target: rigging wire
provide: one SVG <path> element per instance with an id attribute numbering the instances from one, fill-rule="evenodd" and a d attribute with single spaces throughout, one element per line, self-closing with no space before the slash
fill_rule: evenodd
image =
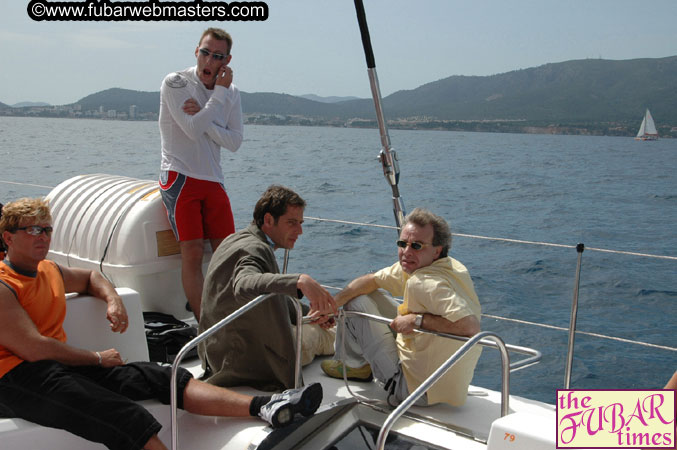
<path id="1" fill-rule="evenodd" d="M 677 351 L 677 347 L 672 347 L 640 341 L 590 332 L 578 330 L 575 330 L 576 334 L 584 335 L 594 337 L 632 344 L 669 351 Z M 528 325 L 560 331 L 568 332 L 569 328 L 547 324 L 511 318 L 491 314 L 481 313 L 482 317 Z M 322 287 L 331 290 L 339 291 L 343 288 L 323 284 Z"/>
<path id="2" fill-rule="evenodd" d="M 575 249 L 577 245 L 551 243 L 542 241 L 534 241 L 508 238 L 494 237 L 460 233 L 452 233 L 453 236 L 475 239 L 479 239 L 521 244 L 547 246 L 551 247 Z M 647 253 L 590 247 L 586 246 L 585 250 L 589 251 L 645 257 L 677 261 L 677 256 L 661 255 Z M 399 227 L 386 225 L 365 223 L 361 222 L 305 216 L 305 219 L 327 222 L 389 229 L 397 230 Z M 53 187 L 41 185 L 0 180 L 0 183 L 29 186 L 49 189 L 53 189 Z"/>
<path id="3" fill-rule="evenodd" d="M 594 337 L 616 341 L 644 346 L 659 349 L 671 351 L 677 351 L 677 347 L 672 347 L 655 344 L 623 338 L 605 335 L 597 333 L 576 330 L 576 334 L 584 335 Z M 535 326 L 568 332 L 569 328 L 551 325 L 510 318 L 483 313 L 482 316 L 484 317 Z"/>
<path id="4" fill-rule="evenodd" d="M 547 246 L 551 247 L 575 249 L 576 245 L 559 244 L 546 242 L 494 237 L 485 236 L 460 233 L 452 233 L 454 236 L 475 239 L 479 239 L 521 244 Z M 677 348 L 617 337 L 584 331 L 576 330 L 576 334 L 578 334 L 648 347 L 671 351 L 677 351 Z M 646 253 L 607 249 L 591 247 L 586 247 L 586 251 L 592 251 L 616 254 L 619 254 L 677 261 L 677 256 L 649 254 L 651 253 Z M 315 220 L 321 222 L 326 222 L 389 229 L 397 229 L 397 227 L 388 225 L 374 224 L 352 221 L 305 216 L 304 219 Z M 493 315 L 483 313 L 482 316 L 490 318 L 563 331 L 568 331 L 568 328 Z M 54 187 L 0 180 L 0 183 L 29 186 L 51 189 Z M 323 285 L 326 289 L 339 290 L 343 288 Z"/>
<path id="5" fill-rule="evenodd" d="M 451 233 L 455 237 L 462 237 L 466 238 L 490 240 L 495 241 L 513 243 L 545 246 L 563 248 L 576 249 L 576 245 L 562 244 L 552 243 L 540 241 L 534 241 L 506 238 L 495 237 L 458 233 Z M 585 251 L 593 251 L 634 256 L 648 257 L 653 258 L 671 260 L 677 261 L 677 256 L 661 255 L 646 253 L 590 247 L 585 246 Z M 351 221 L 305 216 L 304 218 L 324 222 L 328 222 L 362 226 L 382 228 L 397 229 L 397 227 L 384 225 L 364 223 Z"/>
<path id="6" fill-rule="evenodd" d="M 26 186 L 42 188 L 48 189 L 52 189 L 55 187 L 40 185 L 36 184 L 24 183 L 8 181 L 4 180 L 0 180 L 0 183 L 10 184 L 15 185 Z"/>

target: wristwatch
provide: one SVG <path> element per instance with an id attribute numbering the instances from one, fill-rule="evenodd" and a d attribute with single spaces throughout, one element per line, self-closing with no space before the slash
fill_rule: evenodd
<path id="1" fill-rule="evenodd" d="M 415 325 L 417 328 L 421 328 L 423 317 L 423 315 L 421 314 L 417 314 L 416 317 L 415 321 Z"/>

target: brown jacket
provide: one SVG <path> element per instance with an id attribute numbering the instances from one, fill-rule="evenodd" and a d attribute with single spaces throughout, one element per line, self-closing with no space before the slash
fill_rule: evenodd
<path id="1" fill-rule="evenodd" d="M 205 370 L 205 381 L 220 386 L 246 385 L 262 390 L 280 390 L 294 387 L 294 372 L 295 350 L 288 306 L 289 296 L 300 296 L 296 286 L 300 274 L 280 274 L 273 250 L 265 235 L 256 225 L 252 225 L 232 235 L 222 242 L 213 255 L 206 275 L 202 298 L 199 332 L 204 331 L 261 294 L 272 293 L 283 294 L 269 298 L 198 345 L 198 352 Z"/>

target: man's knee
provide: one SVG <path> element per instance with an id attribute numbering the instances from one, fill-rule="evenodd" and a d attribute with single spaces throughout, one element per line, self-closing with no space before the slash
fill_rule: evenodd
<path id="1" fill-rule="evenodd" d="M 348 311 L 352 311 L 366 313 L 371 313 L 377 310 L 374 300 L 367 295 L 360 295 L 350 301 L 344 305 L 344 309 Z"/>

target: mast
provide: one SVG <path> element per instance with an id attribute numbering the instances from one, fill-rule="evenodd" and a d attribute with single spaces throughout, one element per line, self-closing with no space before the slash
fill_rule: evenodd
<path id="1" fill-rule="evenodd" d="M 364 50 L 367 64 L 372 94 L 374 102 L 381 139 L 382 149 L 379 154 L 379 159 L 382 165 L 384 175 L 392 190 L 393 208 L 396 224 L 398 228 L 398 233 L 404 221 L 404 206 L 401 198 L 399 192 L 398 184 L 399 180 L 399 167 L 396 154 L 392 149 L 382 109 L 380 90 L 375 65 L 375 61 L 370 39 L 366 16 L 362 0 L 354 0 Z"/>

